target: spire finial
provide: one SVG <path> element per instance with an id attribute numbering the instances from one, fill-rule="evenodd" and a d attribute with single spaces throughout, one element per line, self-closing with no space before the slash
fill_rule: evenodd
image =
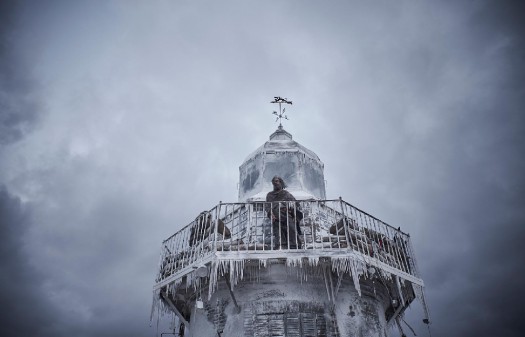
<path id="1" fill-rule="evenodd" d="M 273 111 L 273 114 L 277 116 L 276 121 L 276 123 L 279 119 L 279 128 L 282 128 L 282 124 L 281 122 L 283 118 L 287 120 L 288 120 L 288 118 L 285 114 L 284 116 L 285 110 L 285 108 L 281 108 L 281 106 L 283 103 L 292 105 L 292 101 L 288 101 L 287 98 L 283 98 L 276 96 L 273 101 L 269 102 L 272 103 L 278 103 L 279 105 L 279 113 L 278 113 L 275 111 Z"/>

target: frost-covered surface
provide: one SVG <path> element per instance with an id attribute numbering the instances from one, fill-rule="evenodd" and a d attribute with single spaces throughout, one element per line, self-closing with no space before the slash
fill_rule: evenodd
<path id="1" fill-rule="evenodd" d="M 332 305 L 338 296 L 355 306 L 354 312 L 380 312 L 379 318 L 367 319 L 360 323 L 357 317 L 345 325 L 338 324 L 339 331 L 356 331 L 362 329 L 376 331 L 371 336 L 380 336 L 386 321 L 386 317 L 400 314 L 394 310 L 385 311 L 385 304 L 379 305 L 375 293 L 366 305 L 357 299 L 370 295 L 371 291 L 363 288 L 363 280 L 376 278 L 384 284 L 389 284 L 390 293 L 395 294 L 398 301 L 407 305 L 417 296 L 425 306 L 422 281 L 419 277 L 408 235 L 396 229 L 341 200 L 314 200 L 295 203 L 283 202 L 280 206 L 286 208 L 289 214 L 301 211 L 304 216 L 300 223 L 301 235 L 296 241 L 298 249 L 283 249 L 276 247 L 279 241 L 268 218 L 269 204 L 264 202 L 221 204 L 206 212 L 201 213 L 195 220 L 164 242 L 154 291 L 157 302 L 161 293 L 173 297 L 173 306 L 167 309 L 174 312 L 173 307 L 179 307 L 181 317 L 191 316 L 198 294 L 205 302 L 213 301 L 224 289 L 225 278 L 235 292 L 247 282 L 262 286 L 277 263 L 287 270 L 287 277 L 294 276 L 296 288 L 318 281 L 320 276 L 326 282 L 328 275 L 336 275 L 329 283 L 315 283 L 325 291 L 324 305 Z M 347 285 L 343 294 L 339 291 L 343 284 L 338 276 L 343 276 L 344 284 L 352 284 L 351 296 Z M 286 297 L 285 305 L 294 305 L 300 298 Z M 270 319 L 264 313 L 254 320 Z M 221 304 L 225 313 L 232 304 Z M 294 316 L 274 319 L 297 320 Z M 334 313 L 338 321 L 343 316 Z"/>
<path id="2" fill-rule="evenodd" d="M 356 263 L 371 265 L 416 283 L 423 284 L 417 273 L 416 263 L 410 244 L 409 236 L 341 200 L 316 200 L 293 203 L 282 203 L 280 207 L 287 207 L 289 213 L 302 212 L 304 217 L 299 224 L 302 234 L 292 243 L 300 249 L 289 251 L 292 255 L 316 258 L 324 256 L 350 259 Z M 236 203 L 234 204 L 221 204 L 208 211 L 201 214 L 190 224 L 163 242 L 163 246 L 157 279 L 157 288 L 166 285 L 191 272 L 200 265 L 209 263 L 217 259 L 219 255 L 228 259 L 265 259 L 282 257 L 285 252 L 278 247 L 284 238 L 280 238 L 268 218 L 268 212 L 271 208 L 268 203 Z M 350 263 L 347 268 L 357 268 Z"/>
<path id="3" fill-rule="evenodd" d="M 288 190 L 298 199 L 304 200 L 309 199 L 325 199 L 324 165 L 315 153 L 293 140 L 291 134 L 280 128 L 271 135 L 269 140 L 248 157 L 240 167 L 239 196 L 239 202 L 252 201 L 264 201 L 268 191 L 272 190 L 271 180 L 273 176 L 277 175 L 282 177 L 288 186 Z"/>
<path id="4" fill-rule="evenodd" d="M 323 336 L 327 337 L 344 336 L 352 336 L 375 337 L 384 336 L 387 328 L 387 317 L 385 313 L 389 310 L 390 302 L 389 294 L 377 275 L 361 275 L 361 282 L 364 286 L 363 293 L 359 294 L 356 290 L 351 275 L 345 272 L 331 270 L 327 259 L 315 260 L 302 259 L 302 263 L 297 260 L 267 260 L 265 264 L 250 262 L 245 263 L 228 261 L 220 264 L 218 278 L 215 282 L 216 291 L 209 297 L 202 296 L 204 286 L 195 288 L 195 298 L 200 297 L 203 301 L 202 309 L 197 308 L 194 301 L 190 301 L 189 312 L 191 317 L 187 336 L 217 336 L 217 330 L 222 331 L 223 336 L 243 337 L 252 336 Z M 172 293 L 171 298 L 176 298 L 194 290 L 191 286 L 181 283 L 177 293 Z M 242 278 L 230 278 L 234 270 L 239 271 L 243 270 Z M 227 289 L 231 286 L 232 292 Z M 232 281 L 236 282 L 234 287 Z"/>
<path id="5" fill-rule="evenodd" d="M 270 336 L 352 336 L 375 337 L 385 336 L 387 328 L 393 324 L 416 297 L 420 300 L 428 317 L 423 285 L 419 275 L 409 236 L 374 217 L 341 200 L 325 200 L 324 166 L 315 153 L 292 140 L 292 136 L 280 127 L 266 143 L 249 156 L 240 167 L 239 203 L 220 204 L 200 214 L 187 226 L 163 242 L 154 292 L 154 310 L 175 315 L 176 321 L 188 327 L 185 336 L 231 336 L 235 337 Z M 272 189 L 271 180 L 274 175 L 281 176 L 298 202 L 280 202 L 277 206 L 264 202 L 268 191 Z M 298 229 L 298 236 L 290 235 L 290 229 Z M 270 216 L 278 217 L 279 221 L 272 224 Z"/>

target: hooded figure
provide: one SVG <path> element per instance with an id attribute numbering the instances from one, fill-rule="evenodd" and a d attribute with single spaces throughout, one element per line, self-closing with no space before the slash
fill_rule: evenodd
<path id="1" fill-rule="evenodd" d="M 267 212 L 268 217 L 272 220 L 273 233 L 274 239 L 273 246 L 275 250 L 281 248 L 286 249 L 296 249 L 300 244 L 300 230 L 299 223 L 303 216 L 302 212 L 299 209 L 299 205 L 295 198 L 292 194 L 285 190 L 286 185 L 281 177 L 276 176 L 272 178 L 273 191 L 269 192 L 266 197 L 266 201 L 271 203 L 270 208 Z"/>

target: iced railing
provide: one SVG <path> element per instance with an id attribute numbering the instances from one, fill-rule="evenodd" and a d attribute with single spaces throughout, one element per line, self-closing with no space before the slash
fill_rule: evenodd
<path id="1" fill-rule="evenodd" d="M 249 259 L 286 258 L 293 256 L 320 257 L 324 256 L 338 258 L 348 256 L 355 260 L 377 267 L 421 285 L 410 240 L 408 235 L 344 201 L 340 199 L 288 202 L 278 202 L 222 203 L 198 215 L 196 219 L 163 242 L 155 289 L 174 281 L 217 258 L 226 259 Z M 292 232 L 296 229 L 297 235 Z M 271 218 L 275 219 L 272 224 Z"/>

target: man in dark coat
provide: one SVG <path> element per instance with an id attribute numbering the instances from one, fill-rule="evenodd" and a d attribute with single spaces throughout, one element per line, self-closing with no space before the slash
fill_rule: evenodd
<path id="1" fill-rule="evenodd" d="M 271 208 L 267 211 L 268 216 L 272 221 L 274 240 L 274 248 L 295 249 L 300 245 L 300 232 L 299 223 L 303 216 L 302 212 L 298 208 L 299 205 L 295 198 L 292 194 L 285 190 L 286 186 L 282 178 L 275 175 L 272 179 L 273 191 L 269 192 L 266 197 L 266 201 L 272 203 L 268 206 Z"/>

